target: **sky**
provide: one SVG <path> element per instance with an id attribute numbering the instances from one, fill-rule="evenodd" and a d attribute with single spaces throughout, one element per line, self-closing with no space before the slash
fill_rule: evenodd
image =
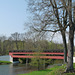
<path id="1" fill-rule="evenodd" d="M 24 0 L 0 0 L 0 35 L 10 36 L 11 34 L 17 32 L 21 33 L 25 32 L 24 27 L 24 23 L 28 21 L 28 15 L 29 15 L 27 11 L 27 2 Z"/>
<path id="2" fill-rule="evenodd" d="M 12 35 L 10 34 L 16 33 L 14 32 L 23 33 L 26 31 L 24 30 L 25 28 L 24 24 L 29 21 L 30 21 L 29 17 L 32 15 L 27 11 L 27 1 L 25 0 L 0 0 L 0 36 L 4 36 L 3 35 L 8 37 Z M 62 35 L 56 34 L 53 40 L 56 42 L 57 42 L 61 43 L 62 41 L 62 37 L 60 36 Z"/>

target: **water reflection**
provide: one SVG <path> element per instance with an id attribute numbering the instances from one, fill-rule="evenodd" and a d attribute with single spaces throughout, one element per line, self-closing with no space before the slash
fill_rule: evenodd
<path id="1" fill-rule="evenodd" d="M 8 65 L 0 65 L 0 75 L 14 75 L 26 73 L 31 71 L 30 66 L 29 68 L 29 65 L 27 69 L 25 64 L 19 64 L 15 65 L 17 64 L 12 65 L 14 64 L 10 64 Z"/>
<path id="2" fill-rule="evenodd" d="M 9 67 L 12 65 L 0 65 L 0 74 L 3 75 L 14 75 L 10 73 L 12 73 L 12 71 L 11 69 L 13 69 Z"/>

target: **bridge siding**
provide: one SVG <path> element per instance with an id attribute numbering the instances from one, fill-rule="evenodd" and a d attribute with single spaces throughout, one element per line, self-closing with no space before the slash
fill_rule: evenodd
<path id="1" fill-rule="evenodd" d="M 42 52 L 38 54 L 42 54 L 42 55 L 45 55 L 45 56 L 41 56 L 39 58 L 45 58 L 45 59 L 64 59 L 64 56 L 60 56 L 60 55 L 64 55 L 64 53 L 63 52 Z M 11 57 L 13 57 L 13 58 L 35 58 L 37 56 L 19 55 L 19 54 L 37 54 L 37 52 L 9 52 L 9 55 L 11 55 Z M 52 56 L 52 55 L 58 55 L 58 56 Z M 49 56 L 46 56 L 45 54 L 49 55 Z M 15 55 L 14 54 L 15 54 Z M 17 55 L 18 54 L 18 55 Z M 51 56 L 50 55 L 51 55 Z"/>
<path id="2" fill-rule="evenodd" d="M 35 56 L 25 56 L 21 55 L 23 56 L 17 55 L 18 56 L 14 55 L 11 57 L 16 58 L 38 58 L 51 59 L 64 59 L 64 56 L 37 56 L 39 57 Z"/>

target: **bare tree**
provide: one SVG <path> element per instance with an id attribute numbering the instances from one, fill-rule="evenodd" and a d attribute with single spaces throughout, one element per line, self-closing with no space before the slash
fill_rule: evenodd
<path id="1" fill-rule="evenodd" d="M 14 49 L 13 44 L 13 38 L 12 37 L 8 37 L 8 41 L 9 45 L 8 43 L 9 47 L 9 50 L 13 50 Z"/>
<path id="2" fill-rule="evenodd" d="M 73 16 L 72 9 L 72 3 L 73 5 L 72 1 L 74 0 L 67 0 L 67 5 L 65 0 L 62 0 L 63 4 L 64 5 L 69 17 L 68 21 L 69 19 L 69 41 L 68 54 L 68 59 L 67 70 L 65 71 L 73 71 L 74 70 L 73 67 L 73 61 L 74 47 L 74 36 L 75 24 L 73 20 L 74 20 L 74 17 L 71 16 Z"/>
<path id="3" fill-rule="evenodd" d="M 16 32 L 13 34 L 11 34 L 11 35 L 13 39 L 16 43 L 16 47 L 18 51 L 19 48 L 18 47 L 18 41 L 20 40 L 19 36 L 20 34 Z"/>
<path id="4" fill-rule="evenodd" d="M 42 32 L 40 31 L 46 32 L 50 31 L 51 32 L 55 32 L 60 31 L 62 36 L 64 48 L 64 61 L 67 62 L 67 51 L 66 38 L 65 34 L 67 26 L 68 28 L 69 26 L 69 40 L 68 55 L 68 59 L 67 70 L 65 71 L 73 71 L 73 52 L 74 48 L 73 50 L 74 44 L 73 42 L 74 38 L 74 33 L 75 23 L 73 21 L 74 18 L 71 16 L 73 16 L 72 11 L 72 0 L 43 0 L 37 1 L 39 0 L 33 0 L 31 1 L 29 0 L 29 6 L 31 10 L 32 13 L 33 11 L 34 17 L 34 25 L 32 27 L 36 30 Z"/>
<path id="5" fill-rule="evenodd" d="M 29 1 L 29 6 L 31 10 L 31 12 L 33 12 L 34 17 L 33 22 L 33 26 L 30 26 L 36 30 L 36 31 L 43 32 L 48 32 L 46 33 L 51 32 L 57 33 L 55 32 L 61 32 L 62 37 L 63 41 L 64 51 L 64 62 L 67 62 L 67 51 L 66 38 L 65 34 L 67 26 L 68 26 L 68 24 L 67 15 L 68 17 L 67 12 L 65 9 L 64 7 L 63 9 L 63 5 L 61 1 L 59 0 L 58 1 L 54 0 L 41 0 L 39 1 L 35 0 L 37 1 L 33 0 L 31 1 Z"/>

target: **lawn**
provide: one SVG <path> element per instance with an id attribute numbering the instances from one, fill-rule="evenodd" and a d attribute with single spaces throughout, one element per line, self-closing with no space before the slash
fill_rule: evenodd
<path id="1" fill-rule="evenodd" d="M 6 61 L 0 61 L 0 64 L 8 64 L 12 62 Z"/>
<path id="2" fill-rule="evenodd" d="M 66 65 L 62 65 L 64 66 L 56 66 L 52 68 L 39 71 L 34 71 L 29 73 L 23 74 L 19 74 L 22 75 L 75 75 L 75 73 L 62 73 L 65 71 L 66 67 Z M 75 65 L 74 63 L 74 67 L 75 69 Z"/>

